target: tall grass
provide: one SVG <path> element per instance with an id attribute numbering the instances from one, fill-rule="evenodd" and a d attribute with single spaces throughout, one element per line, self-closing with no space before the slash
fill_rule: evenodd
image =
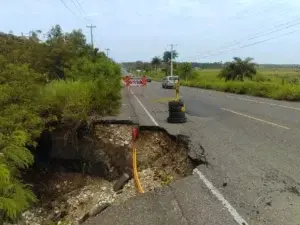
<path id="1" fill-rule="evenodd" d="M 53 81 L 45 86 L 41 91 L 40 106 L 42 111 L 46 111 L 50 114 L 56 115 L 60 115 L 67 120 L 74 120 L 85 119 L 92 113 L 96 113 L 99 115 L 104 115 L 117 113 L 119 109 L 121 97 L 120 91 L 121 87 L 119 80 L 115 79 L 117 81 L 110 79 L 100 78 L 93 81 L 87 81 L 79 80 L 75 81 L 69 80 L 65 80 Z"/>
<path id="2" fill-rule="evenodd" d="M 41 101 L 44 106 L 48 110 L 50 110 L 62 113 L 63 118 L 74 119 L 82 118 L 87 116 L 92 104 L 92 91 L 94 83 L 90 82 L 76 81 L 68 81 L 61 80 L 57 81 L 54 81 L 45 86 L 41 94 Z"/>
<path id="3" fill-rule="evenodd" d="M 210 69 L 212 70 L 201 70 L 196 72 L 196 76 L 194 73 L 193 78 L 186 81 L 182 80 L 181 84 L 186 86 L 197 87 L 207 89 L 211 89 L 219 91 L 234 93 L 239 94 L 245 94 L 255 96 L 264 97 L 281 100 L 296 101 L 300 101 L 300 73 L 298 70 L 286 69 L 269 70 L 265 69 L 260 69 L 257 74 L 252 80 L 238 81 L 230 81 L 226 82 L 217 76 L 220 70 Z"/>

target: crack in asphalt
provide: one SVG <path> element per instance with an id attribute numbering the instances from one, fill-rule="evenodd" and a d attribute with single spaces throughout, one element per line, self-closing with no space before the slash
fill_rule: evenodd
<path id="1" fill-rule="evenodd" d="M 174 188 L 173 187 L 169 185 L 168 187 L 169 187 L 174 198 L 174 201 L 175 199 L 177 205 L 180 210 L 180 212 L 182 216 L 185 220 L 187 223 L 187 224 L 191 225 L 190 221 L 189 221 L 187 216 L 185 214 L 183 210 L 183 208 L 179 202 L 178 198 L 177 197 L 174 192 Z"/>
<path id="2" fill-rule="evenodd" d="M 200 153 L 202 158 L 200 161 L 202 165 L 204 165 L 208 166 L 209 164 L 208 160 L 207 159 L 207 154 L 203 146 L 199 143 L 199 149 L 200 149 L 203 151 Z"/>

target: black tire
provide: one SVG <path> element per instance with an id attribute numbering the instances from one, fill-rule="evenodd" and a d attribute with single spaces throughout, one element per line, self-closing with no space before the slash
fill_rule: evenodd
<path id="1" fill-rule="evenodd" d="M 187 119 L 186 117 L 182 118 L 172 118 L 168 117 L 167 121 L 169 122 L 167 123 L 184 123 L 188 120 Z"/>
<path id="2" fill-rule="evenodd" d="M 174 107 L 181 107 L 185 105 L 183 103 L 180 99 L 179 101 L 173 100 L 175 101 L 170 101 L 168 104 L 169 108 Z"/>
<path id="3" fill-rule="evenodd" d="M 169 112 L 182 112 L 182 107 L 184 106 L 171 106 L 173 107 L 169 107 Z"/>
<path id="4" fill-rule="evenodd" d="M 169 117 L 172 118 L 185 118 L 185 112 L 169 112 Z"/>

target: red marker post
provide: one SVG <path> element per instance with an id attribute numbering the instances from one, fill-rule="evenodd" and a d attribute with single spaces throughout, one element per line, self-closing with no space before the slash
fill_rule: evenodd
<path id="1" fill-rule="evenodd" d="M 125 83 L 126 87 L 129 87 L 130 85 L 130 78 L 131 77 L 127 76 L 125 78 Z"/>
<path id="2" fill-rule="evenodd" d="M 147 83 L 147 79 L 145 75 L 144 75 L 141 80 L 142 88 L 142 96 L 144 94 L 144 90 L 146 87 Z"/>

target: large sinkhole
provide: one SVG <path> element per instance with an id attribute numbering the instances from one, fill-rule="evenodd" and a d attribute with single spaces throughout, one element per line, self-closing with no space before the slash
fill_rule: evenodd
<path id="1" fill-rule="evenodd" d="M 139 195 L 132 174 L 132 133 L 133 125 L 107 124 L 95 124 L 90 128 L 81 125 L 78 129 L 61 128 L 53 132 L 44 132 L 40 139 L 36 154 L 36 164 L 24 177 L 25 181 L 31 184 L 34 191 L 39 198 L 39 202 L 31 209 L 23 213 L 23 220 L 28 224 L 72 224 L 83 223 L 86 218 L 97 214 L 112 204 L 119 204 L 134 196 Z M 137 152 L 137 165 L 140 182 L 145 192 L 167 185 L 171 182 L 191 174 L 195 165 L 188 157 L 187 143 L 170 135 L 162 129 L 150 129 L 146 127 L 139 128 L 139 134 L 135 144 Z"/>

